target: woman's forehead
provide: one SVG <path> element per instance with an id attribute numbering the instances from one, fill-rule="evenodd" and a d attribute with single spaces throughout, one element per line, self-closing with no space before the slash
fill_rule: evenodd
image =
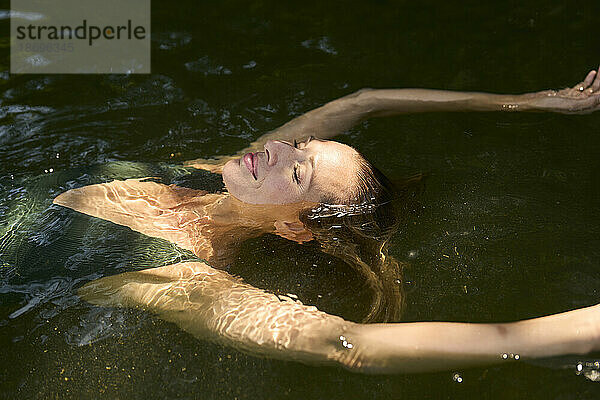
<path id="1" fill-rule="evenodd" d="M 359 160 L 358 153 L 352 148 L 339 142 L 329 141 L 320 141 L 315 144 L 315 151 L 313 165 L 314 167 L 311 185 L 316 191 L 329 195 L 336 194 L 340 197 L 344 197 L 356 184 L 357 171 L 359 167 Z"/>
<path id="2" fill-rule="evenodd" d="M 327 162 L 332 163 L 342 163 L 350 161 L 351 159 L 355 159 L 358 154 L 353 148 L 345 144 L 339 142 L 327 140 L 314 140 L 309 143 L 307 147 L 310 147 L 311 151 L 315 153 L 315 156 L 322 158 Z"/>

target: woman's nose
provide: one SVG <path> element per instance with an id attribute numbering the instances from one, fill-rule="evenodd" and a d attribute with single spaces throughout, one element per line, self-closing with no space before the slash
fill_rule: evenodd
<path id="1" fill-rule="evenodd" d="M 273 166 L 277 164 L 277 162 L 288 158 L 293 154 L 295 149 L 294 146 L 286 142 L 281 141 L 277 140 L 268 140 L 265 145 L 264 148 L 267 155 L 267 163 L 269 166 Z"/>

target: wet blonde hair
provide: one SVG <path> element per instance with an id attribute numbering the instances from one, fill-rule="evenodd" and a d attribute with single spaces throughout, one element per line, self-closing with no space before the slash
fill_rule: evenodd
<path id="1" fill-rule="evenodd" d="M 302 214 L 299 218 L 320 244 L 323 251 L 344 261 L 360 273 L 366 280 L 366 284 L 371 288 L 373 293 L 370 307 L 362 322 L 381 322 L 396 321 L 400 318 L 403 307 L 402 276 L 402 265 L 388 254 L 388 244 L 392 236 L 397 230 L 400 223 L 398 203 L 403 201 L 405 191 L 398 191 L 385 176 L 358 153 L 356 160 L 358 166 L 354 188 L 342 197 L 332 197 L 315 208 Z"/>

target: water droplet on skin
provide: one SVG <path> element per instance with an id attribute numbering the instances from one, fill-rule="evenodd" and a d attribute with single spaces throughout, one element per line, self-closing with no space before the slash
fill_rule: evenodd
<path id="1" fill-rule="evenodd" d="M 343 347 L 350 349 L 354 348 L 353 347 L 353 344 L 348 342 L 348 341 L 345 336 L 341 335 L 340 334 L 339 338 L 342 343 L 341 343 Z"/>

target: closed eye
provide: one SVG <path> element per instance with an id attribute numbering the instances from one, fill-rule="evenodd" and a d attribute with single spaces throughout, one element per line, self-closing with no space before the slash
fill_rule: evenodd
<path id="1" fill-rule="evenodd" d="M 294 168 L 293 173 L 293 179 L 299 186 L 300 182 L 300 181 L 298 173 L 298 167 L 297 164 Z"/>

